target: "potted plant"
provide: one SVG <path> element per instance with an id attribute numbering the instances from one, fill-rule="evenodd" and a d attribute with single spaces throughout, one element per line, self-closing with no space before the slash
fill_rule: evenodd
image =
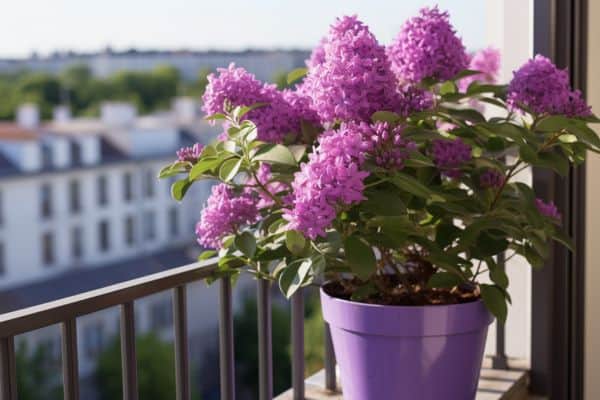
<path id="1" fill-rule="evenodd" d="M 597 121 L 579 93 L 570 88 L 567 74 L 539 55 L 517 70 L 508 86 L 494 83 L 500 59 L 493 49 L 469 56 L 449 22 L 447 13 L 428 7 L 404 24 L 394 43 L 384 48 L 356 17 L 339 18 L 307 62 L 307 68 L 290 72 L 289 82 L 301 81 L 292 89 L 279 90 L 273 85 L 263 84 L 245 70 L 231 65 L 210 76 L 202 104 L 210 121 L 222 123 L 224 131 L 214 144 L 180 149 L 177 161 L 161 170 L 160 177 L 181 176 L 172 186 L 173 197 L 179 201 L 194 182 L 206 179 L 217 180 L 196 228 L 199 243 L 207 249 L 200 258 L 219 256 L 217 276 L 235 276 L 243 270 L 277 283 L 288 298 L 303 286 L 320 284 L 324 319 L 330 324 L 345 397 L 352 400 L 393 399 L 472 399 L 475 395 L 488 326 L 495 317 L 502 322 L 506 319 L 509 281 L 497 258 L 500 253 L 522 256 L 534 267 L 542 266 L 552 239 L 570 247 L 569 239 L 560 229 L 561 216 L 553 204 L 537 199 L 531 187 L 513 178 L 527 166 L 549 168 L 564 176 L 571 165 L 583 162 L 587 150 L 599 151 L 600 139 L 587 125 Z M 493 118 L 482 113 L 485 104 L 493 106 Z"/>

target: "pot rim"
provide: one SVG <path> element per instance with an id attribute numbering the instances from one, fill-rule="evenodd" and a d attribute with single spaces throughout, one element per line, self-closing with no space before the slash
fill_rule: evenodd
<path id="1" fill-rule="evenodd" d="M 332 300 L 354 305 L 356 305 L 373 308 L 382 308 L 405 309 L 432 308 L 451 307 L 461 308 L 462 307 L 472 306 L 475 304 L 484 302 L 481 297 L 480 297 L 474 301 L 469 301 L 469 302 L 453 304 L 423 305 L 388 305 L 365 303 L 339 298 L 328 294 L 324 289 L 323 286 L 332 281 L 328 281 L 321 285 L 319 289 L 321 293 L 327 297 Z"/>

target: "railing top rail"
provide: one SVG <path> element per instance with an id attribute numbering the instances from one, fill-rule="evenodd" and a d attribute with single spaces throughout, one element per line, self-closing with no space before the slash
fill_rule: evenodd
<path id="1" fill-rule="evenodd" d="M 0 337 L 7 337 L 23 333 L 55 324 L 70 318 L 74 318 L 134 300 L 188 283 L 206 278 L 217 268 L 217 258 L 194 263 L 141 277 L 45 303 L 0 315 Z"/>

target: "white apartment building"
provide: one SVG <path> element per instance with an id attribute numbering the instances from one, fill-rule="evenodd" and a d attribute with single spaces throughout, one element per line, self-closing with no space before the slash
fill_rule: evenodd
<path id="1" fill-rule="evenodd" d="M 175 159 L 175 151 L 180 147 L 211 140 L 216 131 L 198 116 L 198 105 L 192 99 L 182 98 L 175 100 L 171 111 L 140 118 L 132 105 L 125 103 L 104 103 L 99 119 L 71 118 L 66 108 L 57 108 L 52 121 L 40 122 L 38 108 L 31 104 L 20 107 L 15 123 L 0 123 L 0 313 L 6 312 L 59 298 L 193 262 L 201 250 L 194 241 L 194 227 L 211 186 L 209 182 L 194 185 L 180 204 L 170 198 L 170 181 L 156 179 L 159 169 Z M 98 354 L 118 332 L 119 311 L 116 307 L 83 317 L 78 322 L 82 395 L 88 389 L 85 381 L 93 372 Z M 217 289 L 198 282 L 190 286 L 188 293 L 190 308 L 189 326 L 193 358 L 213 343 L 205 337 L 213 334 L 218 320 Z M 156 331 L 165 339 L 172 337 L 172 316 L 171 293 L 161 293 L 136 302 L 136 322 L 139 332 Z M 17 341 L 27 341 L 29 350 L 42 343 L 48 345 L 59 367 L 60 363 L 60 333 L 57 325 L 19 337 Z M 204 344 L 194 350 L 195 342 Z M 93 392 L 81 398 L 93 398 Z M 204 340 L 193 340 L 204 336 Z"/>

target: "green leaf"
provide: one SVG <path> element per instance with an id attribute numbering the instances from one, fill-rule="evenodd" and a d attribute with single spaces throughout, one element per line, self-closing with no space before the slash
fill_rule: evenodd
<path id="1" fill-rule="evenodd" d="M 417 151 L 412 151 L 409 155 L 408 159 L 406 159 L 405 164 L 406 166 L 411 167 L 417 168 L 422 167 L 431 167 L 435 165 L 431 159 L 421 153 Z"/>
<path id="2" fill-rule="evenodd" d="M 455 94 L 458 90 L 458 89 L 454 81 L 447 81 L 443 83 L 442 83 L 440 87 L 440 95 Z"/>
<path id="3" fill-rule="evenodd" d="M 551 169 L 558 173 L 559 175 L 564 176 L 568 175 L 569 167 L 569 163 L 567 159 L 562 155 L 557 152 L 551 151 L 547 151 L 545 152 L 539 153 L 535 165 L 538 166 Z"/>
<path id="4" fill-rule="evenodd" d="M 207 251 L 203 251 L 198 257 L 198 261 L 201 261 L 206 260 L 213 257 L 217 255 L 217 251 L 213 250 L 205 250 Z"/>
<path id="5" fill-rule="evenodd" d="M 194 180 L 206 172 L 210 171 L 219 165 L 221 161 L 219 158 L 212 157 L 208 158 L 202 159 L 195 164 L 192 168 L 189 173 L 189 179 Z"/>
<path id="6" fill-rule="evenodd" d="M 465 69 L 458 72 L 454 77 L 450 78 L 455 81 L 470 76 L 482 74 L 481 73 L 480 71 Z"/>
<path id="7" fill-rule="evenodd" d="M 296 166 L 297 164 L 296 160 L 294 156 L 290 150 L 285 146 L 278 144 L 267 144 L 260 148 L 256 153 L 252 160 L 269 162 L 282 164 L 287 165 Z"/>
<path id="8" fill-rule="evenodd" d="M 482 231 L 479 235 L 476 240 L 471 252 L 472 256 L 478 259 L 482 259 L 489 256 L 494 256 L 504 251 L 508 248 L 508 241 L 504 237 L 496 238 L 486 231 Z"/>
<path id="9" fill-rule="evenodd" d="M 374 122 L 382 121 L 383 122 L 387 122 L 391 124 L 395 124 L 397 122 L 402 118 L 396 113 L 388 111 L 378 111 L 374 113 L 373 113 L 370 119 Z"/>
<path id="10" fill-rule="evenodd" d="M 422 198 L 428 199 L 435 193 L 418 180 L 411 176 L 403 173 L 398 172 L 391 178 L 391 182 L 397 186 L 405 191 Z"/>
<path id="11" fill-rule="evenodd" d="M 223 163 L 219 169 L 219 177 L 222 181 L 226 182 L 230 182 L 238 173 L 242 163 L 242 159 L 232 158 L 227 160 Z"/>
<path id="12" fill-rule="evenodd" d="M 184 197 L 192 182 L 185 178 L 186 179 L 179 180 L 173 183 L 171 187 L 171 194 L 174 200 L 181 201 Z"/>
<path id="13" fill-rule="evenodd" d="M 239 250 L 245 255 L 249 258 L 251 258 L 255 255 L 257 247 L 256 240 L 254 236 L 249 232 L 245 231 L 235 237 L 234 242 L 235 247 Z"/>
<path id="14" fill-rule="evenodd" d="M 300 162 L 306 153 L 306 146 L 302 145 L 291 145 L 287 147 L 293 155 L 297 163 Z"/>
<path id="15" fill-rule="evenodd" d="M 573 241 L 564 231 L 559 228 L 555 228 L 553 233 L 552 234 L 552 238 L 566 247 L 573 252 L 574 250 L 574 245 Z"/>
<path id="16" fill-rule="evenodd" d="M 482 299 L 488 310 L 497 318 L 500 323 L 505 323 L 507 315 L 507 305 L 505 296 L 503 291 L 496 286 L 492 285 L 481 284 L 480 286 Z"/>
<path id="17" fill-rule="evenodd" d="M 299 289 L 306 283 L 307 278 L 312 266 L 312 261 L 309 257 L 305 259 L 296 260 L 286 266 L 282 271 L 279 277 L 279 284 L 282 292 L 288 299 Z"/>
<path id="18" fill-rule="evenodd" d="M 500 287 L 504 289 L 508 287 L 509 283 L 509 279 L 504 269 L 505 268 L 498 267 L 494 268 L 491 268 L 489 273 L 490 277 L 491 280 Z"/>
<path id="19" fill-rule="evenodd" d="M 448 223 L 443 223 L 437 226 L 436 232 L 436 236 L 435 240 L 438 245 L 443 248 L 453 243 L 455 239 L 457 239 L 461 232 L 462 231 L 451 222 L 446 222 Z"/>
<path id="20" fill-rule="evenodd" d="M 227 118 L 228 117 L 224 114 L 220 113 L 216 113 L 205 117 L 204 119 L 208 121 L 221 120 L 223 120 Z"/>
<path id="21" fill-rule="evenodd" d="M 182 173 L 186 172 L 186 166 L 189 165 L 187 162 L 180 162 L 178 161 L 173 163 L 162 168 L 159 173 L 158 176 L 159 179 L 167 178 Z"/>
<path id="22" fill-rule="evenodd" d="M 301 232 L 295 230 L 291 230 L 286 232 L 286 245 L 289 251 L 293 254 L 297 256 L 301 256 L 305 249 L 307 242 L 305 238 Z"/>
<path id="23" fill-rule="evenodd" d="M 366 200 L 360 204 L 361 208 L 375 215 L 402 215 L 406 213 L 406 207 L 401 198 L 395 193 L 389 190 L 372 190 L 365 193 Z"/>
<path id="24" fill-rule="evenodd" d="M 297 81 L 301 79 L 307 74 L 308 70 L 307 68 L 303 67 L 304 68 L 299 68 L 295 69 L 288 73 L 287 77 L 287 81 L 288 85 L 290 85 Z"/>
<path id="25" fill-rule="evenodd" d="M 431 276 L 431 277 L 427 284 L 431 288 L 452 288 L 462 283 L 464 281 L 460 277 L 453 273 L 447 272 L 438 272 Z"/>
<path id="26" fill-rule="evenodd" d="M 563 116 L 557 115 L 553 115 L 544 118 L 538 122 L 536 126 L 536 130 L 542 132 L 558 132 L 568 127 L 571 123 L 569 119 Z"/>
<path id="27" fill-rule="evenodd" d="M 354 274 L 361 280 L 366 280 L 376 271 L 376 259 L 373 250 L 369 244 L 357 236 L 349 236 L 344 242 L 344 247 L 346 260 Z"/>

